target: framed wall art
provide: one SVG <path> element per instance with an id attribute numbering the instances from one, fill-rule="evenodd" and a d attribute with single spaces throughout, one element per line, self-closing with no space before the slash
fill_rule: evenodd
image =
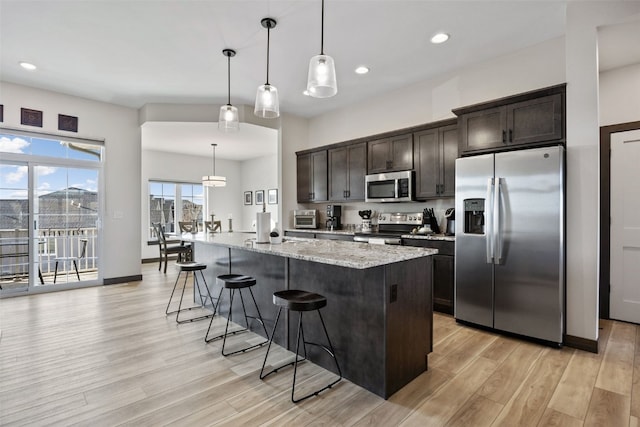
<path id="1" fill-rule="evenodd" d="M 269 189 L 268 192 L 267 196 L 268 198 L 268 204 L 277 204 L 278 202 L 278 190 L 276 189 Z"/>
<path id="2" fill-rule="evenodd" d="M 244 205 L 251 205 L 252 203 L 252 192 L 250 191 L 245 191 L 244 194 Z"/>
<path id="3" fill-rule="evenodd" d="M 34 110 L 25 108 L 21 108 L 21 124 L 30 126 L 41 127 L 43 126 L 43 112 L 38 110 Z"/>
<path id="4" fill-rule="evenodd" d="M 58 114 L 58 130 L 74 132 L 78 132 L 78 117 L 65 115 L 61 114 Z"/>
<path id="5" fill-rule="evenodd" d="M 255 193 L 255 204 L 258 205 L 262 205 L 264 202 L 264 190 L 256 190 Z"/>

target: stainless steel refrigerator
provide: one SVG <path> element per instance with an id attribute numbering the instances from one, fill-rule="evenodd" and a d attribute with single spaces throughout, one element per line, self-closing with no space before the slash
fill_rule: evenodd
<path id="1" fill-rule="evenodd" d="M 467 157 L 456 160 L 455 319 L 560 344 L 563 339 L 564 321 L 565 269 L 565 200 L 564 147 L 554 146 Z"/>

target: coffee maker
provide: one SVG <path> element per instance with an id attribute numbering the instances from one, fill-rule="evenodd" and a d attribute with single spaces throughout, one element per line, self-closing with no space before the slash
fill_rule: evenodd
<path id="1" fill-rule="evenodd" d="M 335 230 L 339 230 L 342 228 L 341 221 L 341 205 L 327 205 L 326 212 L 327 217 L 326 224 L 326 228 L 332 231 Z"/>

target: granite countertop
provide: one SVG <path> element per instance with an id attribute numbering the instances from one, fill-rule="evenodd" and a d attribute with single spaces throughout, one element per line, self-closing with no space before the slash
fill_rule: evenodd
<path id="1" fill-rule="evenodd" d="M 183 240 L 224 246 L 273 255 L 357 269 L 365 269 L 433 255 L 439 253 L 436 249 L 391 245 L 381 245 L 344 241 L 313 239 L 285 237 L 281 244 L 256 243 L 254 234 L 232 232 L 233 233 L 201 233 L 195 234 L 185 233 L 181 236 Z"/>
<path id="2" fill-rule="evenodd" d="M 450 241 L 455 242 L 455 236 L 450 236 L 442 234 L 407 234 L 400 237 L 404 239 L 428 240 L 435 240 Z"/>

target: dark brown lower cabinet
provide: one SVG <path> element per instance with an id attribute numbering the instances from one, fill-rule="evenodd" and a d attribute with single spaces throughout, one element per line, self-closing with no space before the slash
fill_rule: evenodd
<path id="1" fill-rule="evenodd" d="M 433 256 L 433 310 L 449 314 L 453 314 L 454 310 L 454 266 L 455 242 L 451 241 L 419 239 L 402 239 L 402 244 L 408 246 L 424 247 L 438 249 L 440 253 Z"/>

